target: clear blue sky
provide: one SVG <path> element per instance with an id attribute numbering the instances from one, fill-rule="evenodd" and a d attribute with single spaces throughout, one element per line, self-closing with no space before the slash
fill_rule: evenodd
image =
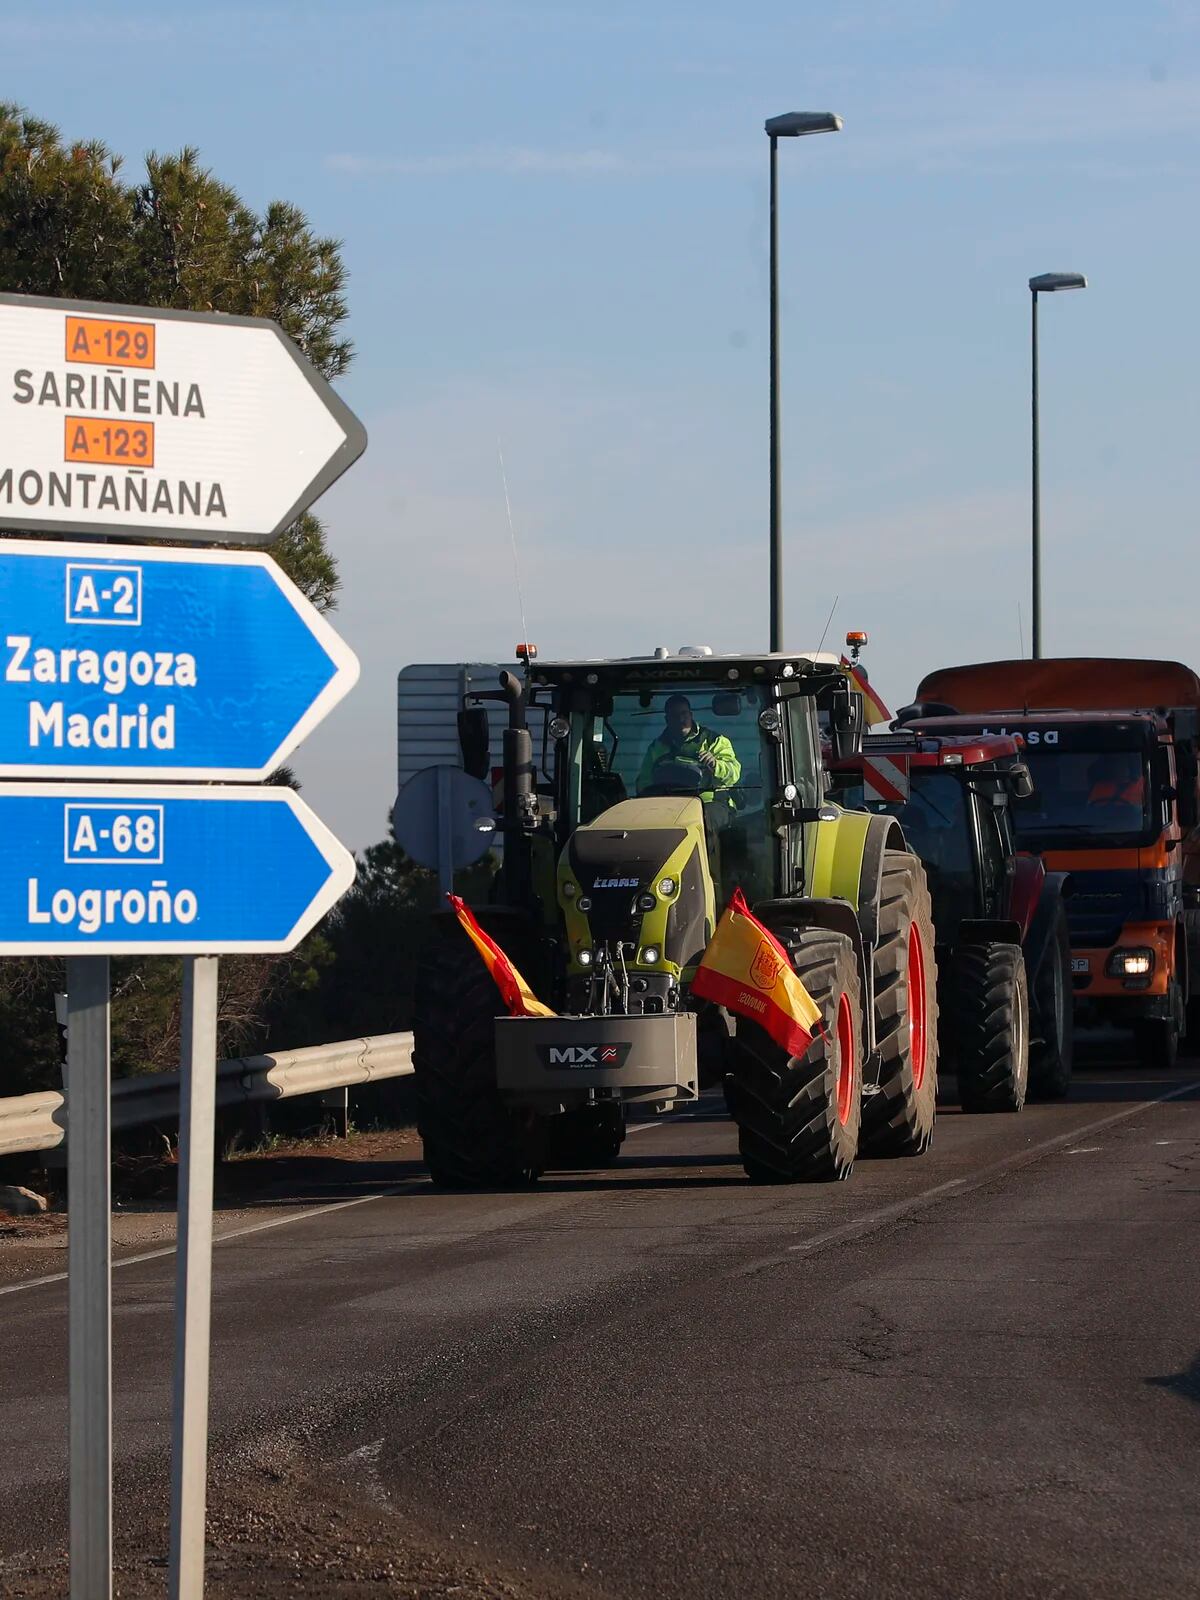
<path id="1" fill-rule="evenodd" d="M 363 682 L 297 757 L 307 797 L 350 846 L 381 838 L 394 788 L 394 676 L 407 661 L 506 658 L 521 633 L 496 449 L 502 440 L 524 571 L 529 632 L 545 653 L 618 654 L 686 642 L 762 648 L 766 629 L 766 115 L 790 109 L 835 109 L 845 131 L 781 147 L 788 643 L 812 649 L 837 594 L 832 635 L 867 626 L 873 679 L 894 703 L 933 665 L 1018 652 L 1018 604 L 1028 640 L 1028 275 L 1063 268 L 1088 273 L 1090 289 L 1046 302 L 1041 322 L 1047 651 L 1175 654 L 1196 664 L 1198 333 L 1194 304 L 1200 224 L 1200 5 L 1191 1 L 847 0 L 835 4 L 545 0 L 262 6 L 0 3 L 0 91 L 76 137 L 101 137 L 137 167 L 145 151 L 191 144 L 256 206 L 282 196 L 344 242 L 357 358 L 341 389 L 370 432 L 368 456 L 321 504 L 346 585 L 335 621 L 362 657 Z"/>

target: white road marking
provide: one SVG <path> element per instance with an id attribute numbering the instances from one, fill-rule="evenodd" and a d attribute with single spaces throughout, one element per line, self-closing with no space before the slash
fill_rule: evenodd
<path id="1" fill-rule="evenodd" d="M 896 1202 L 819 1234 L 788 1248 L 788 1254 L 812 1251 L 842 1239 L 866 1233 L 883 1223 L 918 1210 L 955 1191 L 969 1192 L 986 1185 L 997 1177 L 1031 1163 L 1048 1153 L 1080 1137 L 1099 1132 L 1159 1104 L 1174 1100 L 1200 1089 L 1200 1081 L 1192 1081 L 1152 1100 L 1139 1102 L 1088 1125 L 1057 1136 L 970 1176 L 939 1184 L 907 1200 Z M 783 1263 L 787 1256 L 777 1256 L 745 1268 L 738 1275 L 752 1275 L 773 1262 Z"/>
<path id="2" fill-rule="evenodd" d="M 880 1222 L 913 1211 L 954 1190 L 979 1188 L 1000 1174 L 1021 1167 L 1073 1139 L 1100 1131 L 1154 1106 L 1200 1089 L 1200 1079 L 1176 1088 L 1153 1100 L 1139 1102 L 1085 1127 L 1065 1133 L 983 1170 L 972 1177 L 949 1180 L 904 1201 L 896 1202 L 789 1248 L 791 1252 L 809 1251 L 848 1235 L 868 1231 Z M 403 1193 L 410 1185 L 401 1183 L 371 1194 L 262 1221 L 215 1236 L 214 1246 L 265 1231 L 320 1217 Z M 0 1297 L 67 1281 L 67 1272 L 59 1272 L 0 1287 Z M 175 1255 L 175 1244 L 133 1256 L 122 1257 L 112 1263 L 113 1271 Z M 631 1132 L 660 1123 L 635 1124 Z M 762 1263 L 743 1270 L 750 1272 L 760 1270 Z"/>
<path id="3" fill-rule="evenodd" d="M 376 1193 L 299 1212 L 293 1215 L 274 1218 L 213 1236 L 214 1245 L 311 1218 L 318 1217 L 400 1193 L 405 1186 L 394 1186 Z M 0 1287 L 0 1297 L 43 1286 L 66 1281 L 69 1274 L 61 1272 L 30 1279 L 19 1283 Z M 117 1259 L 112 1264 L 114 1270 L 172 1256 L 176 1251 L 176 1245 L 170 1245 L 155 1250 Z"/>
<path id="4" fill-rule="evenodd" d="M 1065 1153 L 1072 1155 L 1086 1153 L 1094 1153 L 1099 1151 L 1103 1148 L 1100 1146 L 1093 1146 L 1089 1147 L 1078 1147 Z"/>

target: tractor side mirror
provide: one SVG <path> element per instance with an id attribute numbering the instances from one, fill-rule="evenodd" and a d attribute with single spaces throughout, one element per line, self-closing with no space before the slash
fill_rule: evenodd
<path id="1" fill-rule="evenodd" d="M 833 759 L 839 762 L 853 759 L 861 754 L 865 715 L 863 698 L 859 695 L 851 692 L 848 686 L 835 691 L 830 708 L 830 734 Z"/>
<path id="2" fill-rule="evenodd" d="M 1027 765 L 1018 762 L 1010 770 L 1010 786 L 1013 797 L 1019 799 L 1028 799 L 1034 794 L 1034 785 L 1031 772 Z"/>
<path id="3" fill-rule="evenodd" d="M 490 727 L 487 709 L 481 705 L 460 710 L 457 715 L 458 737 L 464 771 L 471 777 L 482 780 L 489 777 L 491 768 L 490 753 Z"/>

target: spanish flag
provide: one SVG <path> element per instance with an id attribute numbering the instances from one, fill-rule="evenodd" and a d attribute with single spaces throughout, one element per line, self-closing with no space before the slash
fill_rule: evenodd
<path id="1" fill-rule="evenodd" d="M 891 722 L 892 714 L 876 691 L 872 687 L 863 669 L 853 663 L 844 654 L 840 657 L 839 665 L 850 681 L 853 688 L 862 695 L 865 703 L 864 708 L 866 725 L 871 726 L 880 722 Z"/>
<path id="2" fill-rule="evenodd" d="M 776 1043 L 793 1056 L 802 1056 L 810 1045 L 814 1031 L 824 1032 L 821 1012 L 791 966 L 787 953 L 766 927 L 753 916 L 740 889 L 733 896 L 696 971 L 692 993 L 759 1023 Z"/>
<path id="3" fill-rule="evenodd" d="M 526 982 L 502 949 L 482 928 L 461 897 L 448 893 L 448 899 L 463 929 L 477 948 L 511 1016 L 552 1017 L 556 1014 L 536 998 Z"/>

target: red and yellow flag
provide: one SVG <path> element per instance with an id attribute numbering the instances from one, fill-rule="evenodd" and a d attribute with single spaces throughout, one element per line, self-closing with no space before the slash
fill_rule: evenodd
<path id="1" fill-rule="evenodd" d="M 866 725 L 871 726 L 880 722 L 891 722 L 893 715 L 877 692 L 872 687 L 864 671 L 843 654 L 839 660 L 839 665 L 850 681 L 853 688 L 862 695 L 865 703 L 864 708 Z"/>
<path id="2" fill-rule="evenodd" d="M 502 949 L 482 928 L 461 897 L 448 893 L 448 899 L 462 927 L 478 950 L 511 1016 L 552 1017 L 556 1014 L 536 998 L 526 982 Z"/>
<path id="3" fill-rule="evenodd" d="M 740 889 L 733 896 L 695 973 L 693 993 L 759 1023 L 776 1043 L 794 1057 L 804 1055 L 815 1031 L 824 1031 L 820 1010 L 792 968 L 787 953 L 766 927 L 753 916 Z"/>

